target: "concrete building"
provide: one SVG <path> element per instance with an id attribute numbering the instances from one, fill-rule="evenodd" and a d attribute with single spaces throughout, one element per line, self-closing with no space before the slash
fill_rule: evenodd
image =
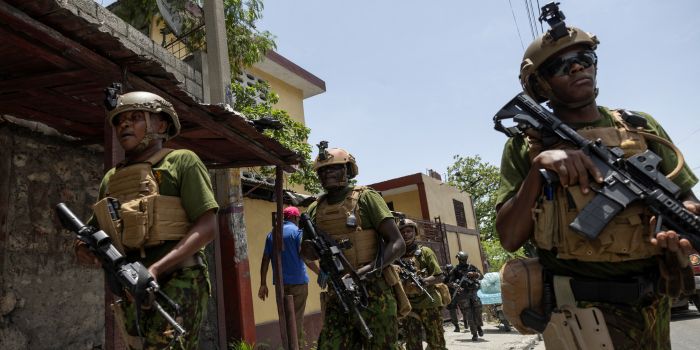
<path id="1" fill-rule="evenodd" d="M 434 247 L 442 264 L 448 263 L 457 264 L 456 253 L 461 250 L 467 252 L 470 257 L 470 262 L 483 271 L 485 262 L 483 258 L 481 243 L 472 201 L 470 195 L 441 181 L 439 175 L 433 171 L 430 171 L 431 176 L 420 173 L 413 174 L 376 183 L 369 186 L 380 192 L 391 209 L 405 214 L 407 217 L 425 222 L 439 222 L 444 230 L 444 239 L 442 245 Z"/>

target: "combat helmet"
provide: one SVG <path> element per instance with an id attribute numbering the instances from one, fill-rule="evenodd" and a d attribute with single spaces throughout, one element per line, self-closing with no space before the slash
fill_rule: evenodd
<path id="1" fill-rule="evenodd" d="M 107 119 L 109 124 L 114 125 L 114 118 L 121 113 L 129 111 L 138 110 L 146 111 L 152 113 L 163 113 L 169 117 L 170 121 L 165 138 L 167 140 L 172 138 L 179 134 L 181 127 L 177 114 L 172 104 L 163 98 L 155 94 L 144 91 L 135 91 L 118 96 L 115 108 L 108 112 Z M 147 128 L 147 133 L 152 132 L 149 118 L 146 118 Z"/>
<path id="2" fill-rule="evenodd" d="M 465 263 L 468 259 L 468 255 L 467 253 L 463 251 L 459 251 L 456 255 L 456 257 L 461 263 L 461 261 L 465 261 Z"/>
<path id="3" fill-rule="evenodd" d="M 413 227 L 417 235 L 418 231 L 418 227 L 416 223 L 413 220 L 409 219 L 401 219 L 399 222 L 399 229 L 403 229 L 405 227 L 409 227 L 407 226 Z"/>
<path id="4" fill-rule="evenodd" d="M 540 72 L 540 67 L 559 52 L 573 46 L 580 45 L 586 46 L 593 50 L 597 48 L 599 41 L 595 35 L 574 27 L 567 27 L 564 22 L 565 16 L 559 9 L 556 3 L 551 3 L 542 7 L 542 13 L 538 20 L 547 21 L 551 28 L 532 42 L 525 51 L 520 67 L 519 79 L 525 92 L 539 103 L 553 99 L 551 88 Z M 573 108 L 582 106 L 592 101 L 587 101 L 576 105 L 566 105 Z"/>
<path id="5" fill-rule="evenodd" d="M 313 164 L 314 171 L 317 171 L 321 168 L 327 166 L 339 164 L 347 164 L 347 172 L 348 180 L 358 176 L 359 170 L 354 156 L 345 150 L 340 148 L 327 148 L 328 142 L 326 141 L 321 141 L 318 146 L 319 148 L 319 154 L 316 158 Z"/>

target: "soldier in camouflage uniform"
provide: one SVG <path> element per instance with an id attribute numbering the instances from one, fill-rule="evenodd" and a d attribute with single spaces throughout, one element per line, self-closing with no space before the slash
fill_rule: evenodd
<path id="1" fill-rule="evenodd" d="M 397 300 L 392 291 L 392 285 L 382 276 L 394 271 L 390 264 L 404 253 L 405 245 L 392 214 L 379 193 L 367 187 L 350 185 L 350 180 L 358 174 L 358 168 L 353 156 L 346 151 L 338 148 L 326 149 L 320 146 L 320 151 L 314 165 L 322 185 L 326 193 L 308 208 L 309 216 L 319 229 L 326 232 L 331 238 L 337 241 L 348 239 L 353 245 L 342 251 L 363 279 L 368 293 L 367 307 L 360 306 L 360 312 L 372 334 L 373 338 L 369 340 L 363 336 L 352 316 L 343 311 L 337 297 L 332 290 L 328 292 L 325 302 L 324 323 L 318 341 L 318 350 L 339 349 L 374 349 L 378 350 L 391 349 L 398 349 L 397 338 Z M 302 255 L 309 260 L 315 260 L 319 258 L 305 232 L 304 240 L 302 244 Z"/>
<path id="2" fill-rule="evenodd" d="M 465 328 L 469 326 L 473 341 L 477 341 L 479 336 L 483 337 L 482 304 L 480 299 L 477 294 L 480 287 L 480 280 L 483 279 L 483 275 L 478 268 L 473 265 L 468 263 L 468 254 L 460 250 L 456 256 L 459 262 L 450 273 L 447 278 L 447 282 L 452 285 L 455 290 L 458 290 L 453 303 L 458 306 L 462 314 Z"/>
<path id="3" fill-rule="evenodd" d="M 165 308 L 187 331 L 187 335 L 174 341 L 172 328 L 154 308 L 138 308 L 132 301 L 124 300 L 113 306 L 119 328 L 129 349 L 198 349 L 198 337 L 210 292 L 208 272 L 204 257 L 204 246 L 214 238 L 217 225 L 216 216 L 217 206 L 207 170 L 199 158 L 192 151 L 164 149 L 163 142 L 179 134 L 180 124 L 172 104 L 157 95 L 147 92 L 131 92 L 118 97 L 115 108 L 108 113 L 107 124 L 113 126 L 118 140 L 125 153 L 125 160 L 105 174 L 101 184 L 99 195 L 100 201 L 95 205 L 92 223 L 96 223 L 111 236 L 115 245 L 125 254 L 127 261 L 141 261 L 156 279 L 162 290 L 180 306 L 179 312 Z M 107 197 L 116 199 L 122 204 L 119 208 L 120 220 L 113 221 L 102 205 Z M 76 254 L 82 263 L 94 264 L 96 260 L 79 240 L 76 244 Z"/>
<path id="4" fill-rule="evenodd" d="M 399 228 L 407 246 L 405 255 L 400 259 L 405 263 L 410 264 L 417 273 L 422 277 L 420 281 L 432 298 L 432 300 L 419 289 L 412 280 L 402 281 L 413 310 L 402 321 L 402 332 L 405 337 L 405 350 L 422 350 L 422 340 L 419 335 L 425 331 L 426 342 L 430 350 L 446 350 L 442 314 L 442 301 L 440 293 L 435 289 L 435 284 L 441 283 L 444 277 L 436 256 L 432 249 L 426 246 L 416 244 L 416 237 L 418 230 L 416 223 L 409 219 L 402 219 L 399 223 Z"/>
<path id="5" fill-rule="evenodd" d="M 500 188 L 498 192 L 496 226 L 502 246 L 509 251 L 516 251 L 530 238 L 537 248 L 540 262 L 552 279 L 569 281 L 554 288 L 558 307 L 584 308 L 596 312 L 593 306 L 602 312 L 614 349 L 670 349 L 670 297 L 689 287 L 688 278 L 692 281 L 692 272 L 688 266 L 689 242 L 672 231 L 654 232 L 652 214 L 640 203 L 631 204 L 617 215 L 595 239 L 589 240 L 569 228 L 569 224 L 596 193 L 590 189 L 604 182 L 603 175 L 585 152 L 562 143 L 554 144 L 536 134 L 509 138 L 504 148 L 501 166 Z M 663 158 L 658 169 L 664 174 L 674 173 L 671 180 L 680 187 L 680 199 L 688 210 L 700 214 L 700 204 L 691 189 L 698 180 L 687 165 L 677 168 L 679 156 L 669 147 L 669 137 L 657 121 L 647 114 L 608 109 L 597 105 L 597 58 L 595 51 L 599 42 L 595 36 L 580 29 L 565 26 L 561 13 L 556 9 L 550 12 L 556 24 L 527 48 L 521 64 L 520 81 L 525 92 L 540 103 L 547 101 L 557 117 L 590 140 L 601 139 L 607 147 L 619 147 L 627 158 L 648 148 Z M 551 185 L 544 184 L 542 171 L 554 172 L 559 181 Z M 546 328 L 545 343 L 551 348 L 559 340 L 548 337 Z M 559 292 L 571 303 L 560 305 Z M 556 327 L 551 321 L 547 328 Z"/>

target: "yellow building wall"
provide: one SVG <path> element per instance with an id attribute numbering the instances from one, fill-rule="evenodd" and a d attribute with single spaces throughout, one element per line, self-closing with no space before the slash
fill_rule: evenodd
<path id="1" fill-rule="evenodd" d="M 254 76 L 262 79 L 269 83 L 273 91 L 279 95 L 279 99 L 278 103 L 274 105 L 275 108 L 284 110 L 295 120 L 304 124 L 305 124 L 303 105 L 303 92 L 299 89 L 291 86 L 277 78 L 262 71 L 254 67 L 252 67 L 247 70 Z"/>
<path id="2" fill-rule="evenodd" d="M 481 256 L 478 238 L 476 235 L 452 232 L 446 232 L 446 233 L 450 254 L 450 262 L 454 267 L 459 263 L 456 257 L 457 253 L 461 250 L 466 252 L 469 256 L 468 262 L 480 269 L 483 274 L 484 270 L 484 266 L 480 258 Z"/>
<path id="3" fill-rule="evenodd" d="M 272 263 L 268 268 L 267 279 L 267 283 L 269 291 L 268 299 L 264 301 L 260 300 L 257 295 L 260 285 L 260 268 L 267 234 L 272 230 L 272 214 L 276 209 L 276 204 L 268 201 L 244 198 L 244 217 L 246 228 L 248 243 L 249 262 L 251 277 L 251 285 L 253 292 L 253 306 L 256 324 L 265 323 L 278 320 L 277 308 L 274 287 L 272 283 Z M 314 272 L 307 268 L 307 272 L 309 276 L 309 295 L 307 299 L 306 309 L 305 313 L 308 314 L 321 311 L 319 295 L 321 290 L 316 282 L 317 276 Z"/>
<path id="4" fill-rule="evenodd" d="M 460 191 L 456 188 L 441 182 L 426 175 L 422 175 L 425 188 L 428 205 L 428 209 L 431 217 L 439 216 L 444 224 L 457 225 L 453 201 L 455 199 L 463 203 L 465 210 L 465 215 L 467 223 L 467 228 L 476 229 L 476 222 L 472 208 L 471 197 L 467 194 Z"/>
<path id="5" fill-rule="evenodd" d="M 393 202 L 394 210 L 401 212 L 410 217 L 417 218 L 422 218 L 419 195 L 418 190 L 414 190 L 393 195 L 387 195 L 383 196 L 385 202 Z"/>
<path id="6" fill-rule="evenodd" d="M 458 251 L 460 251 L 458 240 L 459 240 L 459 234 L 454 232 L 446 232 L 447 241 L 449 249 L 450 254 L 449 259 L 450 263 L 454 266 L 458 263 L 456 257 L 455 257 Z"/>

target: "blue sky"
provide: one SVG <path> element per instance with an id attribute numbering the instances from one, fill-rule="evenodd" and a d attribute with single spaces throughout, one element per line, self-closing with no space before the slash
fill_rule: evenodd
<path id="1" fill-rule="evenodd" d="M 444 174 L 454 155 L 479 155 L 490 164 L 499 165 L 505 136 L 493 130 L 491 118 L 497 110 L 521 89 L 517 77 L 524 48 L 533 40 L 523 0 L 493 0 L 475 1 L 453 0 L 427 2 L 411 0 L 394 1 L 265 0 L 264 16 L 258 28 L 271 31 L 277 38 L 278 52 L 324 80 L 328 91 L 305 101 L 306 124 L 312 129 L 310 143 L 328 139 L 331 145 L 347 149 L 356 156 L 360 168 L 359 183 L 367 184 L 431 169 Z M 700 101 L 700 28 L 697 24 L 700 0 L 590 0 L 586 1 L 560 0 L 567 23 L 596 34 L 601 42 L 599 49 L 599 105 L 647 112 L 659 120 L 684 154 L 691 168 L 700 174 L 700 152 L 693 151 L 700 143 L 700 109 L 695 104 Z"/>
<path id="2" fill-rule="evenodd" d="M 346 148 L 357 157 L 360 169 L 359 182 L 366 184 L 432 169 L 444 174 L 454 155 L 479 155 L 488 162 L 499 166 L 505 136 L 493 130 L 491 118 L 497 110 L 521 89 L 517 77 L 524 48 L 533 40 L 523 1 L 512 0 L 512 13 L 508 0 L 468 1 L 338 1 L 316 0 L 297 1 L 267 0 L 260 27 L 277 35 L 278 52 L 323 79 L 328 91 L 305 101 L 306 120 L 312 131 L 310 142 L 329 140 L 332 145 Z M 605 0 L 572 1 L 561 0 L 567 22 L 599 36 L 599 105 L 647 112 L 657 118 L 684 153 L 690 166 L 700 173 L 700 153 L 692 149 L 700 144 L 700 108 L 695 106 L 700 99 L 700 29 L 697 25 L 700 1 Z M 522 45 L 514 21 L 515 15 L 522 38 Z"/>

